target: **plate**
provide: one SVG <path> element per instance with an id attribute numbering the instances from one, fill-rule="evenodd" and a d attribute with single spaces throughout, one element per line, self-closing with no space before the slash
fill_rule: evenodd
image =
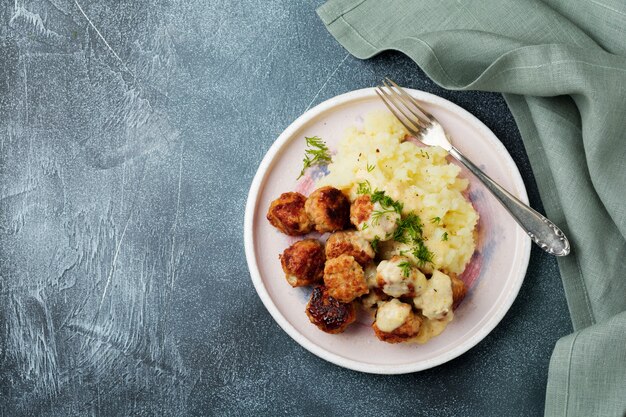
<path id="1" fill-rule="evenodd" d="M 387 110 L 372 88 L 350 92 L 327 100 L 303 114 L 281 134 L 264 157 L 253 180 L 247 201 L 244 226 L 245 251 L 251 277 L 257 293 L 274 319 L 295 341 L 314 354 L 337 365 L 358 371 L 381 374 L 397 374 L 414 372 L 434 367 L 461 355 L 481 341 L 503 318 L 519 292 L 529 260 L 531 241 L 489 192 L 466 170 L 460 174 L 470 180 L 468 196 L 479 213 L 477 249 L 461 277 L 469 288 L 468 294 L 455 313 L 455 317 L 443 333 L 423 345 L 408 343 L 392 345 L 378 340 L 370 326 L 371 320 L 363 311 L 356 322 L 340 335 L 326 334 L 310 323 L 304 311 L 311 292 L 310 288 L 292 288 L 285 279 L 277 256 L 296 239 L 282 234 L 272 227 L 265 218 L 270 202 L 284 192 L 297 190 L 306 194 L 314 189 L 314 180 L 309 176 L 296 180 L 300 171 L 305 148 L 304 136 L 321 136 L 332 151 L 348 127 L 362 122 L 364 115 L 375 110 Z M 528 199 L 521 176 L 513 160 L 497 137 L 480 121 L 462 108 L 442 98 L 425 92 L 406 89 L 438 119 L 451 137 L 454 145 L 490 176 L 525 203 Z"/>

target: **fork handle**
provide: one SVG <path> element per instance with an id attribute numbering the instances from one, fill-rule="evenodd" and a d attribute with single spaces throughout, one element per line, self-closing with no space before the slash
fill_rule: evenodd
<path id="1" fill-rule="evenodd" d="M 553 223 L 545 217 L 512 195 L 488 176 L 468 159 L 457 149 L 453 147 L 448 151 L 451 155 L 469 169 L 474 175 L 480 179 L 483 183 L 501 203 L 532 240 L 545 251 L 550 254 L 557 256 L 564 256 L 569 254 L 570 250 L 570 245 L 568 239 L 560 229 Z"/>

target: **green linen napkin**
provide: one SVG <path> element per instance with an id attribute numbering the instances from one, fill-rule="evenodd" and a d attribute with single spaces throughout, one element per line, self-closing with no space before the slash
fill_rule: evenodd
<path id="1" fill-rule="evenodd" d="M 436 0 L 331 0 L 317 10 L 328 30 L 354 56 L 364 59 L 388 49 L 401 51 L 413 59 L 435 82 L 447 89 L 496 91 L 503 93 L 521 132 L 547 214 L 570 238 L 572 253 L 558 261 L 575 332 L 557 343 L 551 359 L 546 398 L 546 416 L 623 416 L 626 412 L 626 52 L 626 3 L 622 0 L 591 0 L 587 2 L 566 0 Z"/>

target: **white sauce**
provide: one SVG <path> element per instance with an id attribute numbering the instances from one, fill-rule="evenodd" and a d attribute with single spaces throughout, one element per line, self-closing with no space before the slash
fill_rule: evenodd
<path id="1" fill-rule="evenodd" d="M 393 297 L 398 297 L 411 293 L 410 287 L 411 283 L 416 293 L 420 293 L 427 286 L 427 282 L 426 278 L 417 268 L 411 267 L 409 275 L 405 276 L 403 269 L 397 265 L 409 261 L 405 258 L 401 258 L 388 261 L 381 261 L 377 269 L 377 273 L 385 283 L 382 289 L 385 293 Z"/>
<path id="2" fill-rule="evenodd" d="M 366 296 L 361 297 L 361 302 L 364 307 L 369 308 L 373 308 L 383 302 L 383 301 L 379 295 L 374 291 L 370 291 Z"/>
<path id="3" fill-rule="evenodd" d="M 361 236 L 370 241 L 377 239 L 384 241 L 391 239 L 392 235 L 396 228 L 401 216 L 396 212 L 385 213 L 379 216 L 374 216 L 373 213 L 378 211 L 383 212 L 390 209 L 384 209 L 380 203 L 376 201 L 373 205 L 372 213 L 368 219 L 360 223 L 357 228 L 361 231 Z"/>
<path id="4" fill-rule="evenodd" d="M 379 329 L 384 332 L 392 332 L 403 324 L 409 316 L 411 312 L 411 307 L 409 304 L 403 303 L 396 299 L 392 299 L 391 301 L 383 303 L 378 309 L 376 316 L 376 324 Z"/>
<path id="5" fill-rule="evenodd" d="M 371 263 L 366 266 L 366 267 L 364 271 L 365 278 L 368 286 L 370 289 L 373 288 L 377 287 L 376 277 L 377 275 L 377 267 L 375 263 Z"/>
<path id="6" fill-rule="evenodd" d="M 452 320 L 454 316 L 452 310 L 441 319 L 437 320 L 425 318 L 424 319 L 421 325 L 417 336 L 411 340 L 420 344 L 424 344 L 434 337 L 442 333 L 443 331 Z"/>
<path id="7" fill-rule="evenodd" d="M 417 296 L 413 299 L 415 307 L 422 310 L 422 314 L 427 318 L 436 320 L 444 318 L 448 313 L 452 311 L 452 306 L 453 302 L 452 293 L 451 281 L 448 275 L 446 275 L 439 271 L 435 270 L 432 276 L 428 281 L 426 286 L 421 293 L 417 293 Z"/>

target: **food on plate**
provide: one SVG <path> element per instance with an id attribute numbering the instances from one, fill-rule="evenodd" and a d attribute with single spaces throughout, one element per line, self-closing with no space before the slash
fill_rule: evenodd
<path id="1" fill-rule="evenodd" d="M 316 286 L 313 290 L 311 297 L 306 307 L 306 313 L 310 321 L 314 324 L 321 330 L 328 333 L 334 334 L 343 332 L 348 326 L 356 320 L 356 311 L 354 302 L 348 303 L 342 303 L 330 296 L 327 290 L 324 286 Z"/>
<path id="2" fill-rule="evenodd" d="M 360 301 L 363 307 L 370 309 L 375 308 L 380 303 L 387 300 L 391 297 L 386 294 L 379 288 L 376 280 L 377 276 L 377 266 L 376 262 L 372 262 L 364 268 L 364 273 L 367 285 L 369 289 L 369 293 L 361 297 Z"/>
<path id="3" fill-rule="evenodd" d="M 475 234 L 479 216 L 465 194 L 469 182 L 459 176 L 460 168 L 446 160 L 446 151 L 436 147 L 423 147 L 411 142 L 405 129 L 391 114 L 374 114 L 365 118 L 362 124 L 349 128 L 331 160 L 329 149 L 320 138 L 314 137 L 305 156 L 305 168 L 320 163 L 327 164 L 328 174 L 317 181 L 317 188 L 306 199 L 298 193 L 287 193 L 271 204 L 267 217 L 279 230 L 294 236 L 305 230 L 330 233 L 324 246 L 318 241 L 310 239 L 297 242 L 282 253 L 281 262 L 289 284 L 293 286 L 313 285 L 323 279 L 323 284 L 315 287 L 305 311 L 312 323 L 327 333 L 341 333 L 355 320 L 357 303 L 374 313 L 373 329 L 377 338 L 388 343 L 410 342 L 425 343 L 442 332 L 454 317 L 454 310 L 466 296 L 467 288 L 458 274 L 462 274 L 476 249 Z M 281 200 L 290 203 L 297 201 L 297 209 L 277 211 Z"/>
<path id="4" fill-rule="evenodd" d="M 381 303 L 376 313 L 376 318 L 372 327 L 378 339 L 390 343 L 398 343 L 407 341 L 416 337 L 419 333 L 422 322 L 420 316 L 414 313 L 410 304 L 400 302 L 396 297 L 390 301 Z"/>
<path id="5" fill-rule="evenodd" d="M 316 189 L 307 199 L 305 205 L 305 212 L 314 224 L 317 231 L 321 233 L 343 230 L 349 223 L 350 202 L 346 196 L 339 190 L 333 187 L 327 186 Z"/>
<path id="6" fill-rule="evenodd" d="M 365 278 L 363 269 L 353 256 L 347 255 L 340 255 L 339 257 L 328 259 L 325 266 L 323 279 L 329 295 L 340 302 L 347 303 L 352 301 L 356 298 L 368 293 L 369 289 Z"/>
<path id="7" fill-rule="evenodd" d="M 322 281 L 326 261 L 324 247 L 318 240 L 312 239 L 306 239 L 294 243 L 289 247 L 279 256 L 282 268 L 285 273 L 287 281 L 292 287 L 309 286 Z"/>
<path id="8" fill-rule="evenodd" d="M 326 242 L 325 252 L 328 259 L 339 257 L 341 255 L 351 255 L 361 266 L 365 266 L 372 262 L 375 256 L 375 252 L 370 243 L 357 232 L 355 231 L 341 231 L 331 234 Z"/>
<path id="9" fill-rule="evenodd" d="M 453 302 L 451 281 L 449 276 L 441 272 L 436 270 L 432 275 L 420 292 L 418 292 L 413 300 L 414 306 L 422 311 L 422 315 L 429 319 L 438 320 L 442 319 L 447 315 L 452 312 L 452 306 Z"/>
<path id="10" fill-rule="evenodd" d="M 306 197 L 299 193 L 295 192 L 286 192 L 271 203 L 266 217 L 272 225 L 287 235 L 295 236 L 307 234 L 313 230 L 313 224 L 305 212 L 305 207 Z"/>
<path id="11" fill-rule="evenodd" d="M 408 258 L 400 256 L 394 256 L 389 260 L 383 260 L 378 264 L 376 278 L 376 284 L 384 293 L 393 297 L 404 297 L 402 296 L 412 297 L 421 292 L 427 285 L 428 281 L 423 273 L 416 267 L 415 268 Z"/>
<path id="12" fill-rule="evenodd" d="M 461 274 L 475 250 L 475 231 L 479 216 L 463 193 L 468 187 L 468 180 L 459 176 L 460 167 L 447 161 L 447 152 L 439 147 L 423 147 L 407 139 L 408 133 L 399 121 L 391 114 L 374 112 L 366 116 L 362 123 L 348 128 L 344 136 L 339 142 L 328 168 L 329 173 L 316 183 L 317 187 L 332 186 L 342 191 L 353 201 L 361 195 L 383 192 L 392 200 L 402 204 L 402 218 L 412 213 L 421 221 L 412 225 L 420 227 L 424 246 L 414 254 L 415 245 L 389 239 L 395 256 L 404 251 L 409 250 L 405 255 L 418 264 L 422 258 L 427 260 L 419 268 L 431 274 L 434 269 Z M 432 259 L 427 261 L 429 253 Z"/>
<path id="13" fill-rule="evenodd" d="M 350 220 L 361 233 L 363 237 L 371 241 L 386 241 L 393 237 L 393 234 L 397 227 L 401 217 L 402 205 L 393 201 L 382 192 L 371 194 L 367 194 L 361 195 L 356 198 L 351 205 L 350 212 Z"/>

